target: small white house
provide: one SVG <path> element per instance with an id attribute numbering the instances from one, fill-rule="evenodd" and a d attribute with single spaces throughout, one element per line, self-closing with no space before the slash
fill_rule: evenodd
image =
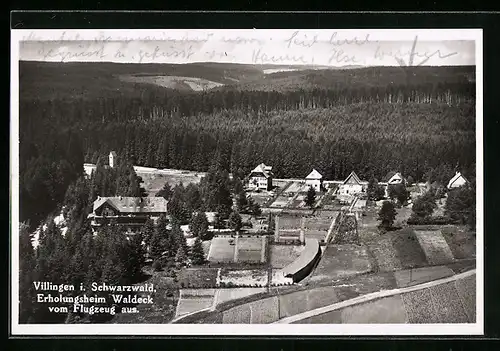
<path id="1" fill-rule="evenodd" d="M 363 192 L 363 187 L 361 181 L 354 171 L 349 174 L 349 175 L 339 187 L 338 193 L 341 195 L 351 195 L 358 194 Z"/>
<path id="2" fill-rule="evenodd" d="M 389 190 L 388 192 L 389 186 L 394 185 L 405 184 L 405 180 L 401 174 L 401 173 L 398 172 L 393 175 L 387 180 L 387 184 L 385 187 L 385 197 L 388 197 L 389 195 Z"/>
<path id="3" fill-rule="evenodd" d="M 117 153 L 115 151 L 111 151 L 109 155 L 109 165 L 112 169 L 116 165 L 117 157 Z"/>
<path id="4" fill-rule="evenodd" d="M 248 184 L 248 188 L 255 190 L 271 190 L 272 186 L 272 166 L 266 166 L 263 162 L 251 171 L 251 172 L 248 178 L 249 179 Z"/>
<path id="5" fill-rule="evenodd" d="M 460 187 L 468 183 L 468 181 L 460 172 L 456 172 L 456 173 L 450 180 L 447 186 L 448 189 L 451 189 Z"/>
<path id="6" fill-rule="evenodd" d="M 404 181 L 404 179 L 401 173 L 397 172 L 391 177 L 390 178 L 387 182 L 388 185 L 398 184 L 402 184 Z"/>
<path id="7" fill-rule="evenodd" d="M 313 169 L 309 175 L 305 178 L 305 183 L 307 187 L 307 188 L 311 187 L 317 192 L 321 191 L 322 187 L 322 181 L 323 176 L 315 169 Z"/>

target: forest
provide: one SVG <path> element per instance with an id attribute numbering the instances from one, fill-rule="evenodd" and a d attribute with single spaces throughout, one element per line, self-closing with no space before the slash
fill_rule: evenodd
<path id="1" fill-rule="evenodd" d="M 195 263 L 202 259 L 200 240 L 189 253 L 179 226 L 189 222 L 199 238 L 206 236 L 206 218 L 195 214 L 201 211 L 217 211 L 231 228 L 238 229 L 242 224 L 238 212 L 260 214 L 260 208 L 246 198 L 241 180 L 260 162 L 272 165 L 277 178 L 305 177 L 314 167 L 328 180 L 344 179 L 353 169 L 363 179 L 383 179 L 389 172 L 398 171 L 416 181 L 444 184 L 458 168 L 473 183 L 475 164 L 475 89 L 473 67 L 379 67 L 339 70 L 307 70 L 265 75 L 259 66 L 207 64 L 185 65 L 52 64 L 20 62 L 19 138 L 20 206 L 20 319 L 22 323 L 42 322 L 73 323 L 99 320 L 99 316 L 83 318 L 80 314 L 53 315 L 34 303 L 33 280 L 77 285 L 103 281 L 116 284 L 130 284 L 140 280 L 144 256 L 142 241 L 146 241 L 156 268 L 181 264 L 189 257 Z M 149 222 L 133 240 L 125 240 L 118 227 L 112 225 L 93 235 L 87 217 L 97 196 L 145 196 L 140 177 L 134 172 L 133 165 L 208 171 L 199 185 L 166 185 L 157 195 L 169 200 L 170 227 L 162 218 L 156 226 Z M 118 78 L 122 74 L 172 74 L 210 79 L 226 85 L 209 91 L 180 91 L 149 84 L 126 83 Z M 454 221 L 471 222 L 472 215 L 463 216 L 463 207 L 473 208 L 472 194 L 455 192 L 447 213 Z M 108 153 L 113 150 L 119 154 L 121 162 L 114 168 L 106 167 Z M 54 215 L 64 214 L 67 230 L 64 237 L 54 223 Z M 83 175 L 83 162 L 98 164 L 90 179 Z M 39 246 L 35 249 L 31 245 L 33 229 L 45 224 L 40 230 Z M 234 198 L 239 212 L 232 210 Z"/>
<path id="2" fill-rule="evenodd" d="M 127 84 L 113 78 L 116 73 L 158 74 L 162 65 L 141 65 L 98 64 L 65 64 L 59 66 L 62 74 L 48 80 L 48 74 L 57 72 L 55 64 L 21 62 L 20 93 L 20 169 L 21 219 L 38 222 L 60 202 L 67 187 L 81 173 L 83 161 L 93 163 L 113 150 L 135 165 L 206 171 L 215 159 L 223 160 L 221 167 L 241 178 L 260 162 L 272 165 L 276 177 L 304 177 L 314 166 L 329 180 L 344 179 L 353 169 L 362 179 L 381 178 L 389 172 L 397 170 L 417 181 L 425 181 L 435 167 L 446 167 L 452 171 L 458 168 L 469 178 L 474 178 L 475 156 L 475 84 L 471 82 L 474 72 L 471 67 L 377 67 L 357 69 L 316 71 L 310 70 L 262 75 L 255 66 L 235 65 L 165 65 L 164 72 L 182 68 L 183 73 L 215 79 L 223 75 L 239 77 L 241 81 L 208 91 L 194 92 L 172 90 L 149 84 Z M 82 74 L 92 72 L 92 66 L 107 84 L 99 86 L 101 96 L 67 93 L 91 90 L 94 86 Z M 297 80 L 315 84 L 304 84 L 298 89 L 291 89 Z"/>

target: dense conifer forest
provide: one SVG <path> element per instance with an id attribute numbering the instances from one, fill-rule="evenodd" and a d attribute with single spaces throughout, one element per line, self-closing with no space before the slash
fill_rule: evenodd
<path id="1" fill-rule="evenodd" d="M 168 260 L 155 265 L 181 264 L 189 254 L 178 225 L 191 222 L 201 237 L 205 236 L 203 219 L 190 214 L 202 210 L 219 212 L 224 219 L 238 217 L 232 210 L 232 198 L 236 198 L 238 210 L 259 213 L 259 207 L 246 201 L 240 180 L 261 161 L 272 166 L 276 177 L 303 178 L 315 167 L 327 179 L 343 179 L 353 170 L 363 179 L 383 179 L 390 171 L 398 171 L 416 181 L 446 182 L 458 168 L 470 181 L 474 179 L 475 157 L 475 117 L 475 96 L 474 67 L 380 67 L 338 70 L 308 70 L 264 75 L 260 66 L 210 64 L 176 65 L 65 64 L 20 62 L 20 165 L 20 240 L 20 318 L 22 322 L 80 322 L 81 314 L 55 317 L 36 307 L 32 282 L 36 280 L 75 284 L 104 281 L 119 284 L 129 284 L 138 281 L 144 253 L 141 241 L 153 244 L 152 258 Z M 162 225 L 147 224 L 136 240 L 125 240 L 116 226 L 107 227 L 93 237 L 87 217 L 97 196 L 144 196 L 144 191 L 132 165 L 210 171 L 199 185 L 167 185 L 158 195 L 169 199 L 169 214 L 174 219 L 168 230 Z M 124 82 L 119 76 L 124 74 L 163 75 L 171 74 L 209 79 L 226 85 L 207 91 L 174 90 L 150 84 Z M 67 232 L 63 237 L 52 219 L 62 210 L 66 220 Z M 113 150 L 118 153 L 122 162 L 113 169 L 105 167 L 108 153 Z M 37 250 L 30 247 L 31 233 L 41 223 L 47 224 L 41 231 Z M 83 162 L 96 163 L 97 169 L 89 180 L 83 174 Z M 455 203 L 464 202 L 457 194 Z"/>

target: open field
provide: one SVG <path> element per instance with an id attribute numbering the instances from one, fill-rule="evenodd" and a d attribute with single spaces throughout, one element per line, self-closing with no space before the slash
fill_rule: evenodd
<path id="1" fill-rule="evenodd" d="M 271 253 L 270 254 L 271 266 L 276 269 L 280 269 L 290 264 L 298 258 L 303 250 L 305 246 L 301 245 L 279 245 L 273 244 L 270 248 Z"/>
<path id="2" fill-rule="evenodd" d="M 187 90 L 199 91 L 212 89 L 224 85 L 221 83 L 200 78 L 165 75 L 123 75 L 118 77 L 125 82 L 154 84 L 165 88 Z"/>
<path id="3" fill-rule="evenodd" d="M 360 324 L 379 323 L 407 323 L 407 317 L 401 296 L 395 295 L 366 303 L 345 308 L 342 310 L 341 317 L 342 323 L 349 324 L 362 323 Z"/>
<path id="4" fill-rule="evenodd" d="M 355 245 L 347 244 L 345 245 L 331 245 L 327 248 L 311 278 L 311 281 L 332 281 L 339 278 L 368 272 L 372 269 L 366 247 Z"/>
<path id="5" fill-rule="evenodd" d="M 452 321 L 456 323 L 468 323 L 468 318 L 463 306 L 462 301 L 458 294 L 457 290 L 455 288 L 455 282 L 449 282 L 451 283 L 442 284 L 429 288 L 431 295 L 431 301 L 435 308 L 438 320 L 441 322 Z"/>
<path id="6" fill-rule="evenodd" d="M 203 175 L 193 172 L 183 174 L 179 173 L 180 174 L 171 173 L 173 174 L 151 173 L 142 173 L 138 172 L 137 174 L 143 179 L 143 186 L 149 196 L 154 196 L 158 191 L 162 189 L 165 183 L 169 183 L 172 187 L 177 184 L 181 183 L 185 186 L 191 183 L 199 183 Z"/>

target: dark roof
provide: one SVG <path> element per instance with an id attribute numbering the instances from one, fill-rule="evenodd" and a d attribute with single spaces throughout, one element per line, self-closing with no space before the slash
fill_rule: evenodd
<path id="1" fill-rule="evenodd" d="M 162 197 L 142 197 L 144 198 L 136 197 L 100 197 L 93 203 L 93 210 L 95 211 L 99 208 L 106 203 L 108 204 L 116 210 L 122 213 L 167 213 L 167 201 Z"/>

